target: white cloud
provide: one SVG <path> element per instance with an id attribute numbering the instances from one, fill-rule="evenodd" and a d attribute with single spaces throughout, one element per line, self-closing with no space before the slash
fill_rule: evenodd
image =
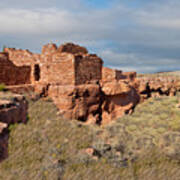
<path id="1" fill-rule="evenodd" d="M 50 9 L 37 9 L 33 10 L 15 9 L 2 9 L 0 12 L 0 24 L 4 25 L 0 28 L 0 33 L 8 34 L 10 33 L 18 35 L 44 35 L 48 36 L 50 33 L 54 36 L 66 35 L 67 36 L 78 37 L 78 38 L 82 37 L 87 34 L 91 36 L 96 37 L 101 36 L 108 32 L 111 32 L 113 29 L 112 23 L 108 21 L 107 23 L 101 23 L 106 17 L 105 12 L 94 11 L 92 16 L 89 15 L 89 12 L 85 12 L 78 14 L 70 12 L 66 10 L 60 10 L 52 8 Z M 112 18 L 111 17 L 106 18 Z"/>
<path id="2" fill-rule="evenodd" d="M 164 68 L 178 68 L 180 63 L 179 64 L 180 55 L 179 51 L 180 47 L 180 10 L 179 12 L 180 4 L 177 0 L 172 1 L 168 0 L 163 5 L 162 1 L 154 1 L 148 3 L 148 6 L 143 6 L 140 8 L 132 8 L 123 6 L 120 2 L 110 8 L 100 9 L 88 9 L 85 5 L 82 0 L 72 0 L 68 1 L 62 0 L 61 1 L 55 0 L 50 1 L 44 0 L 32 0 L 30 5 L 29 1 L 17 0 L 3 0 L 0 6 L 0 22 L 1 26 L 0 31 L 1 46 L 5 44 L 12 46 L 17 46 L 23 48 L 29 48 L 33 50 L 39 49 L 45 43 L 52 41 L 59 43 L 67 41 L 72 41 L 89 47 L 92 51 L 99 52 L 105 61 L 106 64 L 110 66 L 122 67 L 125 69 L 134 69 L 138 71 L 152 71 Z M 13 4 L 22 4 L 12 7 Z"/>
<path id="3" fill-rule="evenodd" d="M 71 18 L 67 11 L 58 11 L 55 9 L 49 9 L 45 10 L 41 9 L 42 10 L 37 10 L 9 9 L 5 9 L 0 11 L 0 24 L 4 24 L 3 25 L 0 29 L 0 33 L 8 34 L 10 33 L 18 35 L 26 34 L 25 35 L 29 34 L 36 35 L 47 35 L 50 33 L 55 33 L 56 31 L 60 31 L 60 33 L 63 33 L 70 28 L 72 23 L 73 23 Z"/>
<path id="4" fill-rule="evenodd" d="M 58 9 L 62 9 L 66 8 L 71 9 L 78 9 L 84 6 L 83 1 L 84 0 L 75 0 L 77 1 L 71 0 L 30 0 L 32 1 L 26 0 L 1 0 L 0 7 L 1 8 L 9 8 L 20 9 L 18 8 L 25 9 L 43 8 L 54 8 L 58 7 Z"/>
<path id="5" fill-rule="evenodd" d="M 145 56 L 144 54 L 126 53 L 120 53 L 114 52 L 111 50 L 105 50 L 101 52 L 99 52 L 100 56 L 104 59 L 105 65 L 113 68 L 118 69 L 125 71 L 136 71 L 140 73 L 145 72 L 156 72 L 165 70 L 166 72 L 169 68 L 169 70 L 177 69 L 175 70 L 180 69 L 180 60 L 178 59 L 158 58 L 152 59 L 152 57 Z"/>

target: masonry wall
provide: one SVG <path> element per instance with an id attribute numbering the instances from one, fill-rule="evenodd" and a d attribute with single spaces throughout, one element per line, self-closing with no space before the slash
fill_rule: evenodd
<path id="1" fill-rule="evenodd" d="M 115 80 L 117 80 L 117 74 L 119 79 L 120 75 L 122 75 L 122 71 L 119 71 L 105 67 L 103 67 L 102 70 L 102 81 L 107 82 Z"/>
<path id="2" fill-rule="evenodd" d="M 35 81 L 34 72 L 34 65 L 36 64 L 40 64 L 41 62 L 41 55 L 39 54 L 35 54 L 31 52 L 28 50 L 24 50 L 12 48 L 6 48 L 5 47 L 4 52 L 8 53 L 9 60 L 17 66 L 30 66 L 31 68 L 31 75 L 30 80 L 33 85 Z"/>
<path id="3" fill-rule="evenodd" d="M 136 72 L 123 72 L 119 70 L 109 68 L 105 67 L 103 67 L 102 72 L 102 80 L 103 82 L 107 82 L 115 80 L 128 80 L 132 81 L 135 80 L 136 76 Z"/>
<path id="4" fill-rule="evenodd" d="M 67 85 L 73 85 L 75 84 L 74 67 L 74 60 L 73 55 L 65 53 L 55 53 L 54 55 L 48 56 L 43 57 L 43 62 L 40 68 L 41 71 L 40 76 L 42 77 L 40 81 L 41 83 L 48 84 Z"/>
<path id="5" fill-rule="evenodd" d="M 135 72 L 123 72 L 121 78 L 124 79 L 128 79 L 132 81 L 134 81 L 136 79 L 137 73 Z"/>
<path id="6" fill-rule="evenodd" d="M 32 53 L 28 50 L 24 50 L 12 48 L 6 48 L 5 47 L 4 52 L 8 53 L 9 57 L 9 58 L 16 66 L 29 65 L 30 65 L 40 62 L 40 55 L 38 54 L 34 54 Z"/>
<path id="7" fill-rule="evenodd" d="M 102 72 L 102 60 L 98 57 L 95 55 L 75 55 L 71 53 L 65 53 L 56 52 L 52 53 L 46 54 L 42 54 L 41 59 L 41 65 L 40 67 L 41 71 L 40 76 L 42 77 L 40 81 L 41 83 L 46 84 L 68 85 L 77 85 L 89 83 L 93 81 L 96 81 L 101 79 Z"/>
<path id="8" fill-rule="evenodd" d="M 66 43 L 64 44 L 63 44 L 57 48 L 57 51 L 61 53 L 64 52 L 70 53 L 73 54 L 87 54 L 88 52 L 88 50 L 84 47 L 80 46 L 76 44 L 70 43 Z"/>
<path id="9" fill-rule="evenodd" d="M 101 59 L 95 55 L 76 55 L 75 58 L 75 84 L 77 85 L 89 83 L 94 81 L 101 80 L 102 74 L 102 65 L 103 63 Z"/>
<path id="10" fill-rule="evenodd" d="M 8 58 L 8 54 L 4 53 L 0 53 L 0 83 L 2 83 L 8 85 L 15 85 L 24 84 L 28 84 L 30 83 L 30 79 L 31 69 L 29 66 L 24 66 L 18 67 L 13 64 Z"/>

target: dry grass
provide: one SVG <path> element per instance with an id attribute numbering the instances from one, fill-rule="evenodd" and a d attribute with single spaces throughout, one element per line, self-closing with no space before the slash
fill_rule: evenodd
<path id="1" fill-rule="evenodd" d="M 174 97 L 166 97 L 150 99 L 142 104 L 138 105 L 133 114 L 125 116 L 109 125 L 104 127 L 82 125 L 82 124 L 76 121 L 68 121 L 57 115 L 57 109 L 50 100 L 41 100 L 34 102 L 29 100 L 29 120 L 27 124 L 10 125 L 9 150 L 9 157 L 0 164 L 0 179 L 5 180 L 93 180 L 169 180 L 179 180 L 180 174 L 180 110 L 176 107 L 180 94 Z M 93 147 L 96 151 L 95 155 L 99 160 L 94 159 L 81 151 L 89 147 Z"/>

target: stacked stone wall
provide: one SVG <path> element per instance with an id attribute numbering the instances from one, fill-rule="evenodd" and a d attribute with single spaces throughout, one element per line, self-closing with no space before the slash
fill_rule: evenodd
<path id="1" fill-rule="evenodd" d="M 102 72 L 102 66 L 103 62 L 98 56 L 94 55 L 87 55 L 81 56 L 83 55 L 78 55 L 76 56 L 75 57 L 75 62 L 74 60 L 75 66 L 75 84 L 77 85 L 91 83 L 96 82 L 100 80 L 101 80 Z"/>
<path id="2" fill-rule="evenodd" d="M 8 54 L 6 53 L 0 53 L 0 82 L 1 84 L 10 85 L 27 84 L 31 83 L 30 82 L 30 80 L 31 68 L 28 66 L 24 66 L 18 67 L 13 64 L 8 58 Z"/>

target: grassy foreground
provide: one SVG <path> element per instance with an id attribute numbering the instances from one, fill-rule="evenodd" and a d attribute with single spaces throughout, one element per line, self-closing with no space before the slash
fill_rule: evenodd
<path id="1" fill-rule="evenodd" d="M 179 95 L 172 97 L 166 97 L 150 99 L 142 104 L 138 105 L 133 115 L 128 115 L 120 119 L 105 127 L 91 126 L 83 125 L 76 121 L 68 121 L 57 115 L 57 109 L 50 100 L 42 100 L 34 101 L 29 100 L 29 120 L 27 124 L 21 124 L 10 126 L 9 148 L 9 157 L 0 164 L 0 179 L 5 180 L 84 180 L 145 180 L 180 180 L 180 110 L 175 106 L 178 102 Z M 95 149 L 94 157 L 92 157 L 85 153 L 84 149 L 91 147 Z"/>

